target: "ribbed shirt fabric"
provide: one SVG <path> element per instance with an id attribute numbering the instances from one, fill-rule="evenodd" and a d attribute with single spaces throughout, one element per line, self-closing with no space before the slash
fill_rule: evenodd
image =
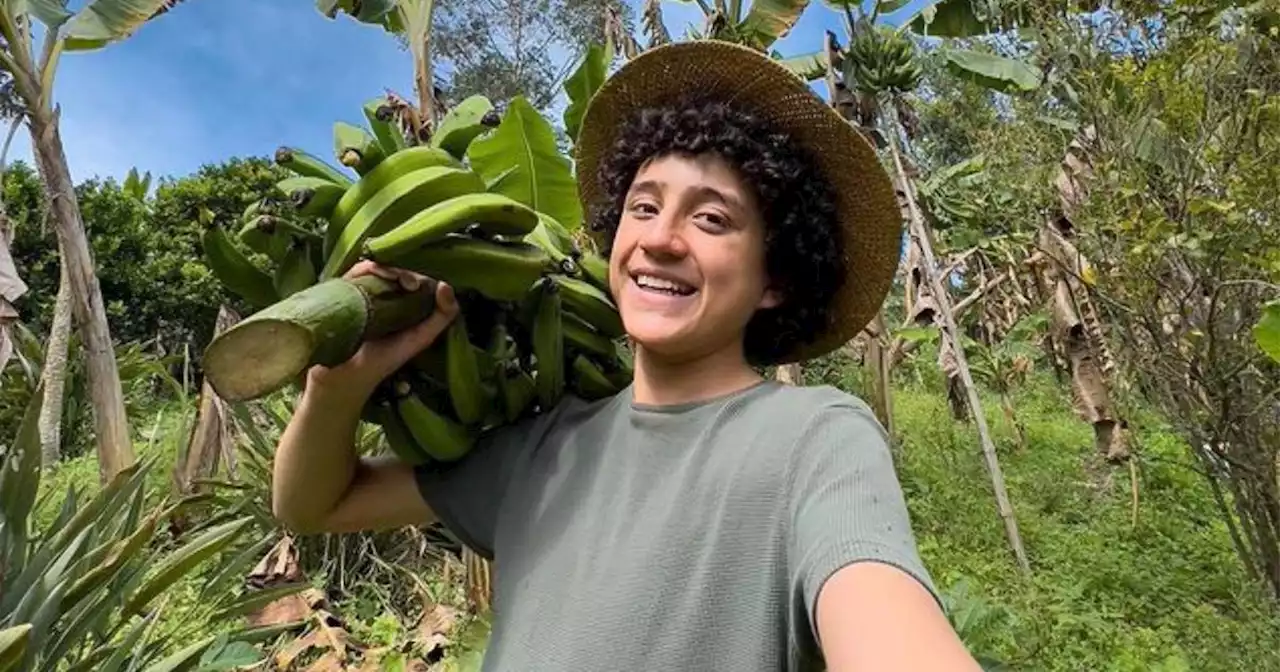
<path id="1" fill-rule="evenodd" d="M 494 561 L 494 622 L 484 672 L 791 671 L 823 669 L 813 616 L 819 588 L 839 567 L 870 559 L 898 566 L 921 582 L 938 599 L 932 579 L 920 560 L 884 432 L 864 402 L 833 387 L 793 387 L 767 381 L 719 399 L 657 408 L 634 403 L 631 389 L 591 404 L 570 396 L 549 413 L 487 434 L 468 456 L 455 464 L 418 468 L 417 479 L 424 498 L 443 523 L 479 554 Z"/>

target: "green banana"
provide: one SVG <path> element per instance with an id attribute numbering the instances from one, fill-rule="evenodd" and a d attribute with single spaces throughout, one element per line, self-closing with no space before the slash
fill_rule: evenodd
<path id="1" fill-rule="evenodd" d="M 336 204 L 346 191 L 345 187 L 321 178 L 298 176 L 284 179 L 277 183 L 276 188 L 287 197 L 296 212 L 305 216 L 318 216 L 327 218 Z"/>
<path id="2" fill-rule="evenodd" d="M 202 244 L 205 258 L 210 268 L 223 285 L 257 307 L 266 307 L 279 300 L 271 276 L 250 261 L 232 242 L 220 226 L 212 225 L 206 229 L 202 237 Z"/>
<path id="3" fill-rule="evenodd" d="M 414 146 L 389 156 L 347 190 L 334 208 L 326 228 L 324 252 L 327 258 L 335 246 L 339 236 L 353 216 L 375 195 L 396 179 L 413 171 L 433 166 L 461 167 L 460 163 L 448 153 L 440 149 L 426 146 Z"/>
<path id="4" fill-rule="evenodd" d="M 489 99 L 481 95 L 474 95 L 465 99 L 452 108 L 440 121 L 430 141 L 431 146 L 443 149 L 459 159 L 463 158 L 471 141 L 498 123 L 484 123 L 493 121 L 494 115 L 488 114 L 495 109 Z"/>
<path id="5" fill-rule="evenodd" d="M 408 464 L 414 466 L 428 462 L 430 458 L 421 448 L 414 439 L 403 419 L 399 416 L 396 405 L 389 400 L 374 403 L 373 414 L 375 421 L 381 428 L 388 447 L 399 459 Z M 411 390 L 405 394 L 412 394 Z"/>
<path id="6" fill-rule="evenodd" d="M 344 187 L 350 186 L 352 182 L 351 178 L 341 172 L 335 167 L 312 154 L 300 149 L 286 146 L 281 146 L 276 151 L 274 157 L 277 164 L 290 170 L 299 175 L 324 179 Z"/>
<path id="7" fill-rule="evenodd" d="M 608 293 L 612 291 L 609 281 L 609 261 L 594 253 L 585 253 L 577 260 L 577 264 L 586 280 L 603 292 Z"/>
<path id="8" fill-rule="evenodd" d="M 401 254 L 369 254 L 371 258 L 379 263 L 395 266 L 441 280 L 457 288 L 473 289 L 493 301 L 517 301 L 523 298 L 538 279 L 556 270 L 555 264 L 543 250 L 535 246 L 518 242 L 503 243 L 452 234 L 441 240 Z"/>
<path id="9" fill-rule="evenodd" d="M 598 332 L 583 320 L 572 313 L 565 312 L 562 317 L 562 325 L 565 341 L 577 349 L 607 357 L 612 357 L 615 352 L 615 344 L 611 339 Z"/>
<path id="10" fill-rule="evenodd" d="M 526 205 L 499 193 L 479 192 L 455 197 L 438 203 L 415 215 L 408 221 L 381 235 L 365 241 L 365 253 L 374 258 L 402 254 L 465 229 L 474 223 L 488 234 L 519 236 L 529 233 L 538 223 L 537 213 Z"/>
<path id="11" fill-rule="evenodd" d="M 398 124 L 397 113 L 386 97 L 378 97 L 365 102 L 363 106 L 363 111 L 370 128 L 377 139 L 384 155 L 388 157 L 406 148 L 407 144 L 406 139 Z"/>
<path id="12" fill-rule="evenodd" d="M 611 298 L 595 286 L 582 280 L 562 275 L 550 276 L 562 291 L 565 308 L 583 319 L 609 338 L 616 338 L 624 335 L 625 331 L 621 318 Z"/>
<path id="13" fill-rule="evenodd" d="M 503 416 L 506 422 L 513 422 L 525 412 L 537 396 L 536 384 L 533 378 L 516 363 L 512 362 L 500 367 L 497 376 L 497 386 L 502 404 Z"/>
<path id="14" fill-rule="evenodd" d="M 619 390 L 600 368 L 583 355 L 578 355 L 573 362 L 573 386 L 575 393 L 587 400 L 594 400 L 614 394 Z"/>
<path id="15" fill-rule="evenodd" d="M 463 316 L 460 312 L 446 330 L 446 381 L 455 416 L 465 425 L 476 425 L 483 419 L 488 409 L 490 401 L 485 393 L 479 366 L 473 347 L 468 338 L 467 327 Z"/>
<path id="16" fill-rule="evenodd" d="M 367 201 L 341 231 L 330 253 L 321 277 L 329 280 L 344 272 L 357 260 L 366 239 L 377 236 L 398 226 L 415 213 L 442 201 L 464 194 L 485 191 L 484 181 L 471 170 L 441 166 L 430 166 L 406 174 L 393 181 Z"/>
<path id="17" fill-rule="evenodd" d="M 547 411 L 558 401 L 563 392 L 565 382 L 564 369 L 564 340 L 563 336 L 560 287 L 548 277 L 538 281 L 534 289 L 537 294 L 537 307 L 532 329 L 532 349 L 535 359 L 536 374 L 535 383 L 537 398 L 543 410 Z"/>
<path id="18" fill-rule="evenodd" d="M 317 277 L 315 268 L 312 263 L 310 247 L 306 241 L 294 238 L 288 250 L 276 270 L 273 279 L 273 283 L 280 300 L 315 284 Z"/>
<path id="19" fill-rule="evenodd" d="M 444 462 L 456 461 L 466 455 L 474 444 L 475 437 L 469 429 L 428 405 L 422 398 L 414 394 L 408 394 L 396 399 L 396 411 L 419 449 L 433 460 Z"/>
<path id="20" fill-rule="evenodd" d="M 576 250 L 576 246 L 568 231 L 557 220 L 542 212 L 538 212 L 539 223 L 529 234 L 524 237 L 524 241 L 538 246 L 545 250 L 555 261 L 560 262 L 573 256 Z"/>
<path id="21" fill-rule="evenodd" d="M 341 164 L 353 169 L 358 175 L 365 175 L 378 165 L 386 156 L 376 137 L 366 129 L 346 122 L 339 121 L 334 123 L 333 131 L 335 156 Z"/>

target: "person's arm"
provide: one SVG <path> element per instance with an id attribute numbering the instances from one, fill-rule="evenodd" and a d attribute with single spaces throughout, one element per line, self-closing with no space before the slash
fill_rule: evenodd
<path id="1" fill-rule="evenodd" d="M 838 570 L 820 590 L 817 605 L 817 626 L 823 656 L 830 672 L 904 671 L 982 672 L 980 667 L 965 648 L 934 599 L 918 580 L 892 565 L 878 562 L 858 562 Z"/>
<path id="2" fill-rule="evenodd" d="M 362 407 L 379 382 L 432 343 L 459 312 L 451 289 L 441 282 L 436 293 L 436 311 L 425 321 L 391 336 L 365 343 L 351 360 L 332 368 L 314 367 L 308 372 L 306 387 L 295 412 L 278 443 L 273 464 L 273 514 L 289 528 L 300 534 L 348 532 L 433 522 L 435 517 L 419 491 L 412 466 L 393 458 L 361 459 L 356 452 L 355 441 Z M 370 272 L 401 283 L 408 289 L 415 289 L 422 277 L 361 261 L 347 273 L 347 278 Z"/>
<path id="3" fill-rule="evenodd" d="M 811 640 L 831 672 L 975 671 L 980 669 L 947 621 L 930 576 L 919 557 L 905 501 L 896 473 L 885 433 L 868 409 L 851 402 L 827 405 L 811 419 L 796 448 L 791 481 L 793 580 L 803 598 L 807 620 L 796 625 L 806 630 L 800 635 Z"/>

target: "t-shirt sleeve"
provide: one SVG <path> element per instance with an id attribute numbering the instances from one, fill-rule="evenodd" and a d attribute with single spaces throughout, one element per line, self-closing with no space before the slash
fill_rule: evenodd
<path id="1" fill-rule="evenodd" d="M 503 499 L 514 476 L 520 469 L 527 445 L 531 439 L 531 421 L 527 421 L 499 427 L 480 435 L 474 447 L 461 459 L 450 463 L 429 463 L 416 466 L 415 473 L 419 492 L 442 524 L 479 555 L 492 561 L 497 523 Z"/>
<path id="2" fill-rule="evenodd" d="M 938 600 L 936 589 L 918 554 L 904 497 L 895 470 L 885 431 L 867 408 L 852 404 L 825 406 L 812 417 L 795 449 L 789 486 L 791 530 L 788 552 L 797 636 L 817 644 L 816 603 L 821 586 L 838 570 L 855 562 L 874 561 L 896 566 L 919 581 Z"/>

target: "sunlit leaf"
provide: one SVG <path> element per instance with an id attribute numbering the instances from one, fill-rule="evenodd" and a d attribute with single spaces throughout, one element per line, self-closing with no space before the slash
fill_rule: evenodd
<path id="1" fill-rule="evenodd" d="M 18 667 L 24 659 L 29 642 L 32 626 L 29 622 L 0 630 L 0 672 L 8 672 Z"/>
<path id="2" fill-rule="evenodd" d="M 570 102 L 563 115 L 566 132 L 571 140 L 576 141 L 581 122 L 591 98 L 605 80 L 608 66 L 612 58 L 611 50 L 602 45 L 592 43 L 579 66 L 567 80 L 564 86 Z"/>
<path id="3" fill-rule="evenodd" d="M 778 60 L 782 66 L 806 82 L 815 80 L 824 77 L 826 72 L 826 61 L 822 52 L 817 52 Z M 833 67 L 839 68 L 841 64 L 837 63 Z"/>
<path id="4" fill-rule="evenodd" d="M 991 89 L 1007 93 L 1017 91 L 1032 91 L 1040 85 L 1040 73 L 1032 66 L 1022 61 L 981 52 L 962 50 L 946 50 L 946 68 L 955 75 Z"/>
<path id="5" fill-rule="evenodd" d="M 26 0 L 27 10 L 48 27 L 56 29 L 74 15 L 66 9 L 66 0 Z"/>
<path id="6" fill-rule="evenodd" d="M 1262 351 L 1275 361 L 1280 363 L 1280 300 L 1275 300 L 1265 305 L 1262 312 L 1262 317 L 1252 330 L 1255 340 Z"/>
<path id="7" fill-rule="evenodd" d="M 65 47 L 68 51 L 97 49 L 130 36 L 165 7 L 169 0 L 94 0 L 70 17 L 65 29 Z"/>
<path id="8" fill-rule="evenodd" d="M 764 50 L 789 32 L 809 4 L 809 0 L 753 0 L 751 7 L 741 25 L 741 33 L 748 41 L 750 45 Z"/>
<path id="9" fill-rule="evenodd" d="M 581 226 L 582 212 L 569 160 L 560 153 L 552 127 L 522 95 L 511 100 L 500 125 L 491 133 L 472 142 L 467 152 L 471 167 L 483 178 L 489 191 L 502 194 L 553 217 L 571 231 Z"/>
<path id="10" fill-rule="evenodd" d="M 915 32 L 937 37 L 967 37 L 985 34 L 991 31 L 987 25 L 976 16 L 970 0 L 926 0 L 908 20 L 909 28 Z"/>

